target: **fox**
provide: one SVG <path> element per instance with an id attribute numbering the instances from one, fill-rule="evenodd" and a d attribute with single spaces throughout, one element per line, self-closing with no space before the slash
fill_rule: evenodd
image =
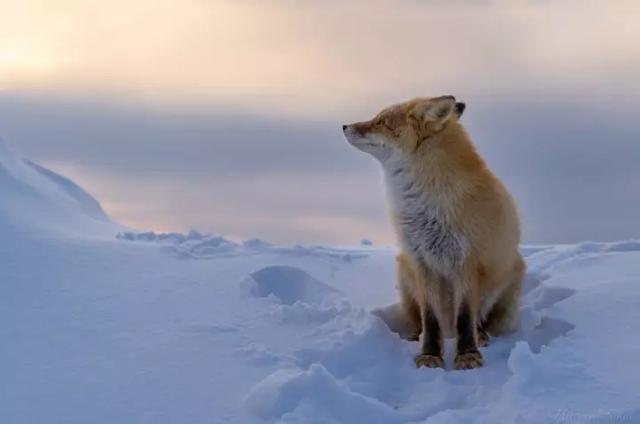
<path id="1" fill-rule="evenodd" d="M 397 257 L 397 282 L 402 310 L 416 332 L 409 337 L 416 342 L 422 337 L 420 352 L 415 358 L 416 367 L 444 368 L 444 338 L 456 338 L 455 370 L 479 368 L 483 365 L 483 356 L 479 349 L 489 343 L 490 338 L 513 330 L 518 326 L 521 290 L 527 267 L 518 249 L 521 237 L 521 225 L 515 202 L 505 185 L 493 174 L 474 146 L 460 121 L 466 105 L 450 95 L 435 97 L 421 97 L 387 107 L 370 120 L 343 125 L 343 134 L 353 147 L 374 157 L 382 166 L 390 207 L 391 218 L 399 243 L 399 253 Z"/>

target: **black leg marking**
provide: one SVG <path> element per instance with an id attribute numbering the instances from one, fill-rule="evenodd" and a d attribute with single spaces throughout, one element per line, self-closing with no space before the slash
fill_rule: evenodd
<path id="1" fill-rule="evenodd" d="M 476 321 L 472 315 L 471 310 L 468 303 L 465 301 L 461 304 L 456 323 L 458 336 L 457 343 L 457 350 L 458 354 L 461 354 L 469 352 L 474 352 L 478 351 L 477 343 L 474 331 L 475 331 Z"/>
<path id="2" fill-rule="evenodd" d="M 422 354 L 427 355 L 442 356 L 442 336 L 440 326 L 438 321 L 431 308 L 427 307 L 424 312 L 423 321 L 423 325 L 424 337 L 422 345 Z"/>
<path id="3" fill-rule="evenodd" d="M 508 311 L 502 303 L 502 299 L 500 299 L 490 310 L 483 322 L 483 328 L 490 334 L 495 336 L 497 332 L 495 328 L 499 328 L 508 316 Z"/>
<path id="4" fill-rule="evenodd" d="M 464 301 L 460 307 L 456 325 L 458 334 L 457 345 L 457 354 L 454 363 L 454 368 L 458 370 L 465 369 L 473 369 L 483 366 L 483 359 L 482 354 L 478 350 L 476 338 L 474 333 L 476 330 L 476 320 L 467 301 Z"/>
<path id="5" fill-rule="evenodd" d="M 423 312 L 423 336 L 421 354 L 415 358 L 416 365 L 419 369 L 421 367 L 436 368 L 444 368 L 444 361 L 442 356 L 443 350 L 443 345 L 441 329 L 438 321 L 431 308 L 428 305 Z"/>

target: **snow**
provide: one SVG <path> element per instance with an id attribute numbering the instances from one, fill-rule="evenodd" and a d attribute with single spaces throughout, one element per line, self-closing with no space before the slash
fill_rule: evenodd
<path id="1" fill-rule="evenodd" d="M 419 345 L 397 336 L 406 325 L 398 312 L 394 282 L 394 250 L 365 243 L 355 247 L 275 246 L 261 240 L 239 242 L 193 231 L 187 235 L 132 231 L 110 221 L 97 201 L 72 181 L 21 158 L 0 142 L 0 323 L 0 423 L 249 423 L 253 422 L 328 423 L 640 423 L 640 372 L 634 360 L 640 356 L 640 241 L 522 247 L 529 269 L 523 297 L 521 327 L 514 333 L 494 340 L 484 351 L 485 367 L 470 371 L 451 371 L 452 345 L 448 345 L 447 370 L 416 369 L 413 360 Z"/>
<path id="2" fill-rule="evenodd" d="M 36 227 L 42 232 L 81 235 L 88 231 L 103 236 L 113 236 L 121 227 L 111 222 L 97 201 L 80 187 L 68 179 L 21 157 L 14 153 L 0 138 L 0 198 L 3 202 L 0 212 L 0 230 L 6 231 L 10 229 L 22 231 Z"/>

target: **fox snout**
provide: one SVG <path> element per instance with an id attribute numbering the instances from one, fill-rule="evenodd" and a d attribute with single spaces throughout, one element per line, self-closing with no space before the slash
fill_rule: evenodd
<path id="1" fill-rule="evenodd" d="M 347 140 L 351 140 L 355 138 L 359 138 L 361 135 L 354 129 L 354 125 L 352 124 L 343 124 L 342 127 L 343 133 L 347 139 Z"/>
<path id="2" fill-rule="evenodd" d="M 346 124 L 342 126 L 343 131 L 344 135 L 348 142 L 356 147 L 362 139 L 366 138 L 365 137 L 365 133 L 360 126 L 356 122 L 351 124 Z"/>
<path id="3" fill-rule="evenodd" d="M 380 160 L 382 160 L 386 153 L 386 149 L 382 138 L 376 134 L 373 134 L 370 130 L 370 126 L 368 122 L 359 122 L 350 124 L 343 125 L 343 132 L 349 144 L 359 150 L 372 155 Z"/>
<path id="4" fill-rule="evenodd" d="M 355 135 L 355 133 L 359 133 L 359 131 L 357 131 L 357 129 L 356 125 L 352 124 L 344 124 L 343 126 L 342 124 L 343 133 L 347 136 L 351 135 Z"/>
<path id="5" fill-rule="evenodd" d="M 361 123 L 352 123 L 350 124 L 344 124 L 342 127 L 344 135 L 350 140 L 365 137 L 366 131 L 365 126 Z"/>

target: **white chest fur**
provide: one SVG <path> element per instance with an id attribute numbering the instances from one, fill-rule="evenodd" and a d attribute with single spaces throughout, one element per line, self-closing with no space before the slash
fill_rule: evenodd
<path id="1" fill-rule="evenodd" d="M 446 212 L 448 207 L 446 193 L 434 191 L 430 192 L 415 177 L 409 160 L 401 154 L 395 154 L 383 163 L 387 188 L 392 210 L 397 218 L 399 235 L 403 248 L 413 254 L 415 258 L 434 270 L 447 275 L 462 263 L 466 252 L 466 241 L 461 235 L 452 230 Z"/>

